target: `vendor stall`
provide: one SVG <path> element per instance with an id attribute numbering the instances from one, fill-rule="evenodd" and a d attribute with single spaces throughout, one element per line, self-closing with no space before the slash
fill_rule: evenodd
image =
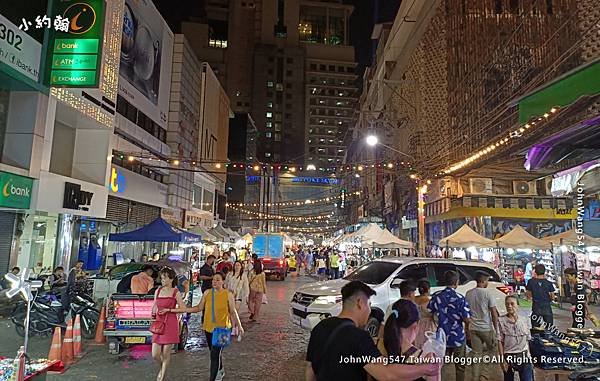
<path id="1" fill-rule="evenodd" d="M 436 249 L 434 257 L 445 257 L 475 260 L 481 260 L 487 262 L 498 262 L 495 254 L 496 242 L 486 238 L 475 232 L 469 225 L 465 224 L 454 233 L 444 238 L 439 241 L 439 247 L 444 249 Z"/>
<path id="2" fill-rule="evenodd" d="M 191 245 L 201 245 L 201 236 L 191 233 L 168 224 L 166 221 L 159 217 L 149 224 L 139 229 L 128 232 L 120 233 L 113 233 L 109 235 L 109 240 L 113 242 L 158 242 L 178 244 L 174 250 L 170 250 L 171 256 L 187 259 L 190 250 L 185 250 L 192 247 Z"/>
<path id="3" fill-rule="evenodd" d="M 533 236 L 520 226 L 516 225 L 512 230 L 503 236 L 495 240 L 500 249 L 500 269 L 501 277 L 518 290 L 526 285 L 516 280 L 514 275 L 519 267 L 524 267 L 532 258 L 536 258 L 539 263 L 543 264 L 546 268 L 546 277 L 550 282 L 554 283 L 557 290 L 560 289 L 560 280 L 559 273 L 555 267 L 555 259 L 551 250 L 553 245 L 551 243 L 537 238 Z"/>

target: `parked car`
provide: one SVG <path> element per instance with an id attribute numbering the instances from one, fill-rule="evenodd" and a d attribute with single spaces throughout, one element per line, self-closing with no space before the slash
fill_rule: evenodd
<path id="1" fill-rule="evenodd" d="M 491 291 L 501 314 L 505 313 L 504 298 L 510 291 L 509 287 L 502 283 L 499 276 L 491 264 L 487 263 L 458 260 L 431 258 L 403 257 L 385 257 L 362 265 L 351 274 L 342 279 L 306 284 L 299 288 L 292 298 L 289 311 L 292 322 L 310 331 L 320 320 L 332 316 L 337 316 L 341 310 L 341 288 L 350 281 L 359 280 L 371 286 L 378 293 L 371 298 L 371 316 L 367 324 L 366 328 L 373 337 L 377 336 L 380 325 L 384 320 L 386 308 L 400 298 L 399 286 L 402 281 L 427 279 L 431 285 L 431 294 L 444 288 L 443 282 L 444 274 L 450 270 L 458 271 L 460 278 L 459 286 L 456 291 L 463 295 L 469 290 L 476 287 L 475 274 L 479 271 L 483 271 L 491 275 L 488 287 Z"/>

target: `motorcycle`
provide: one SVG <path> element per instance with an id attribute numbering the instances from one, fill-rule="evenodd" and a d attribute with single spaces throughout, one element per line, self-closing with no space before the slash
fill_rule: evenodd
<path id="1" fill-rule="evenodd" d="M 29 331 L 30 335 L 41 335 L 50 336 L 56 327 L 66 329 L 64 317 L 63 305 L 55 293 L 49 292 L 44 294 L 36 293 L 31 305 Z M 81 293 L 75 293 L 70 296 L 70 303 L 68 313 L 73 317 L 79 314 L 81 318 L 81 332 L 83 337 L 87 339 L 92 339 L 95 335 L 95 331 L 99 318 L 99 311 L 95 308 L 95 304 L 92 298 L 85 294 Z M 25 301 L 21 301 L 15 308 L 11 317 L 11 320 L 15 326 L 15 330 L 20 336 L 24 337 L 25 333 L 25 319 L 27 311 L 27 305 Z"/>

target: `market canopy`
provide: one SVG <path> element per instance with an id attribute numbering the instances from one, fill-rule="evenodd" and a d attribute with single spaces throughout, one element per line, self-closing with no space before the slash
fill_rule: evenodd
<path id="1" fill-rule="evenodd" d="M 583 245 L 588 246 L 600 246 L 600 238 L 595 238 L 590 236 L 586 234 L 577 234 L 574 229 L 572 229 L 562 233 L 542 238 L 543 241 L 549 242 L 556 246 L 564 245 L 569 246 L 578 246 L 579 242 L 580 242 L 579 238 L 583 238 L 581 241 Z"/>
<path id="2" fill-rule="evenodd" d="M 491 248 L 496 247 L 496 241 L 483 237 L 466 224 L 465 224 L 455 232 L 439 241 L 439 246 L 446 247 L 451 247 L 466 248 L 470 247 L 481 248 Z"/>
<path id="3" fill-rule="evenodd" d="M 379 248 L 396 249 L 410 249 L 414 247 L 414 245 L 412 242 L 403 240 L 399 238 L 394 235 L 387 229 L 380 229 L 381 233 L 374 240 L 370 241 L 363 241 L 363 244 Z"/>
<path id="4" fill-rule="evenodd" d="M 535 237 L 530 234 L 524 229 L 520 225 L 516 225 L 512 230 L 503 236 L 495 240 L 501 248 L 522 249 L 551 250 L 551 243 Z"/>
<path id="5" fill-rule="evenodd" d="M 205 228 L 199 225 L 197 225 L 190 229 L 190 233 L 196 234 L 201 236 L 203 242 L 213 242 L 217 241 L 217 237 L 216 237 L 208 232 Z"/>
<path id="6" fill-rule="evenodd" d="M 109 234 L 109 240 L 115 242 L 168 242 L 191 243 L 196 243 L 201 241 L 201 236 L 196 234 L 191 233 L 178 228 L 171 225 L 161 218 L 160 217 L 143 227 L 129 232 L 121 233 L 113 233 Z"/>
<path id="7" fill-rule="evenodd" d="M 358 238 L 361 242 L 366 241 L 370 241 L 375 239 L 381 234 L 382 230 L 376 223 L 370 223 L 363 226 L 356 231 L 348 235 L 344 239 L 345 241 L 352 240 Z"/>

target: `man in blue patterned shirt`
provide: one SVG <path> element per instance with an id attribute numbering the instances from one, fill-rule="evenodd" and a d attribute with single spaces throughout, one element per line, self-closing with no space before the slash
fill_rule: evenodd
<path id="1" fill-rule="evenodd" d="M 464 381 L 465 366 L 463 360 L 466 354 L 466 339 L 468 332 L 468 326 L 470 319 L 470 308 L 468 303 L 464 297 L 456 292 L 459 282 L 459 274 L 455 271 L 447 271 L 444 275 L 446 288 L 433 294 L 427 308 L 435 316 L 439 326 L 445 331 L 447 343 L 446 346 L 446 355 L 460 358 L 456 364 L 451 363 L 445 364 L 442 368 L 442 379 L 448 379 L 449 373 L 452 372 L 452 367 L 455 366 L 455 377 L 456 381 Z M 463 321 L 465 325 L 463 329 Z"/>

